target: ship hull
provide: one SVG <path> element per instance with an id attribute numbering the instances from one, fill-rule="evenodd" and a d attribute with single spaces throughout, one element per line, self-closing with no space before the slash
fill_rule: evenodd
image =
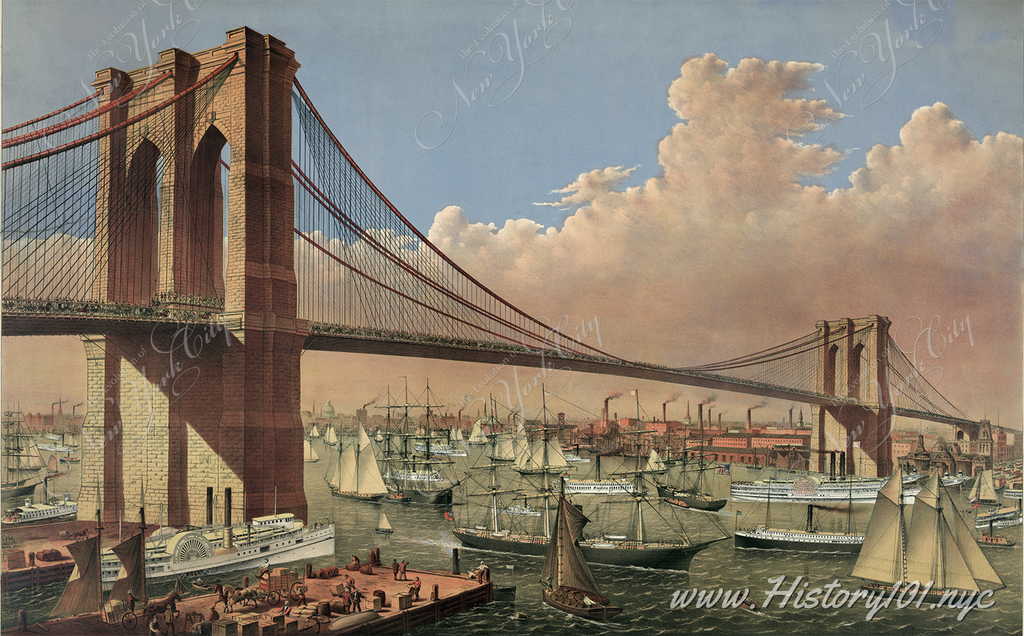
<path id="1" fill-rule="evenodd" d="M 385 495 L 381 494 L 370 494 L 336 491 L 332 491 L 332 496 L 337 498 L 361 501 L 369 501 L 371 502 L 380 500 Z"/>
<path id="2" fill-rule="evenodd" d="M 562 586 L 553 590 L 542 590 L 542 596 L 545 603 L 561 611 L 584 618 L 597 621 L 607 621 L 620 613 L 622 608 L 596 603 L 587 606 L 580 600 L 574 600 L 572 605 L 560 599 L 573 599 L 577 596 L 581 598 L 585 593 Z"/>
<path id="3" fill-rule="evenodd" d="M 156 563 L 146 562 L 146 580 L 156 582 L 177 578 L 187 580 L 244 569 L 327 556 L 334 554 L 335 530 L 333 524 L 317 528 L 308 528 L 288 536 L 275 536 L 247 545 L 239 544 L 238 552 L 211 556 L 206 558 L 175 562 L 170 560 Z M 104 554 L 102 577 L 102 589 L 108 592 L 115 583 L 121 566 L 119 561 L 107 559 Z"/>
<path id="4" fill-rule="evenodd" d="M 727 503 L 727 499 L 719 499 L 707 494 L 703 494 L 696 495 L 682 491 L 673 491 L 673 489 L 659 485 L 658 490 L 659 497 L 663 498 L 667 503 L 683 508 L 689 508 L 710 511 L 717 511 L 723 508 Z"/>
<path id="5" fill-rule="evenodd" d="M 580 544 L 580 548 L 588 564 L 643 567 L 655 569 L 688 570 L 693 557 L 699 552 L 712 544 L 708 543 L 686 546 L 646 546 L 641 549 L 630 546 L 618 547 L 610 542 L 596 544 Z M 548 548 L 547 539 L 530 537 L 526 540 L 499 538 L 482 534 L 475 534 L 457 529 L 452 532 L 466 547 L 484 550 L 539 556 L 546 556 Z"/>
<path id="6" fill-rule="evenodd" d="M 426 491 L 414 489 L 403 489 L 401 493 L 412 503 L 439 505 L 450 505 L 453 500 L 452 488 L 441 490 L 434 490 Z"/>
<path id="7" fill-rule="evenodd" d="M 860 537 L 860 542 L 835 542 L 818 540 L 809 533 L 793 533 L 791 538 L 760 536 L 756 532 L 737 531 L 734 536 L 734 546 L 743 549 L 771 549 L 791 551 L 856 554 L 860 552 L 863 541 L 863 536 Z"/>

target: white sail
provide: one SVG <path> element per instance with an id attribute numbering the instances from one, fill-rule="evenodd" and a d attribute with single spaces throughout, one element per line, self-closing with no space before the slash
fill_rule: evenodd
<path id="1" fill-rule="evenodd" d="M 652 448 L 649 455 L 645 471 L 650 472 L 664 472 L 667 470 L 664 461 L 656 450 Z"/>
<path id="2" fill-rule="evenodd" d="M 308 440 L 304 440 L 304 461 L 310 463 L 319 461 L 320 458 Z"/>
<path id="3" fill-rule="evenodd" d="M 380 472 L 374 455 L 371 448 L 371 443 L 364 429 L 360 423 L 356 439 L 343 450 L 334 471 L 330 484 L 337 492 L 344 492 L 366 494 L 384 494 L 388 492 Z"/>
<path id="4" fill-rule="evenodd" d="M 912 521 L 908 526 L 899 503 L 902 496 L 902 473 L 898 470 L 879 492 L 863 545 L 852 575 L 893 585 L 900 580 L 909 583 L 916 581 L 922 585 L 932 582 L 935 589 L 979 590 L 978 580 L 1003 586 L 1002 581 L 982 552 L 945 489 L 941 487 L 938 473 L 933 473 L 916 496 Z"/>
<path id="5" fill-rule="evenodd" d="M 517 427 L 516 432 L 513 438 L 513 452 L 514 456 L 518 457 L 525 453 L 528 447 L 528 438 L 524 427 L 522 421 L 519 421 Z"/>
<path id="6" fill-rule="evenodd" d="M 334 474 L 329 484 L 336 490 L 342 492 L 357 492 L 358 487 L 357 480 L 357 473 L 356 444 L 355 442 L 345 447 L 339 457 L 339 459 L 335 466 Z"/>
<path id="7" fill-rule="evenodd" d="M 333 426 L 327 425 L 327 431 L 325 437 L 325 443 L 332 445 L 338 444 L 339 441 Z"/>
<path id="8" fill-rule="evenodd" d="M 471 430 L 468 441 L 469 444 L 478 445 L 482 445 L 487 443 L 487 437 L 481 426 L 481 420 L 477 419 L 474 423 Z"/>
<path id="9" fill-rule="evenodd" d="M 379 512 L 377 530 L 388 531 L 393 531 L 392 527 L 384 511 L 383 510 Z"/>
<path id="10" fill-rule="evenodd" d="M 310 433 L 310 437 L 313 438 L 318 438 L 320 437 L 320 433 L 318 427 L 314 424 L 311 428 Z"/>
<path id="11" fill-rule="evenodd" d="M 514 460 L 516 456 L 514 450 L 512 434 L 507 433 L 502 433 L 495 437 L 495 450 L 492 458 L 496 460 L 510 461 Z"/>
<path id="12" fill-rule="evenodd" d="M 984 501 L 997 501 L 997 497 L 994 485 L 994 471 L 990 470 L 984 470 L 979 478 L 980 485 L 979 500 Z"/>
<path id="13" fill-rule="evenodd" d="M 904 540 L 905 538 L 902 499 L 902 469 L 898 468 L 894 474 L 878 492 L 863 544 L 851 575 L 861 578 L 888 583 L 904 580 L 902 556 L 905 550 Z"/>

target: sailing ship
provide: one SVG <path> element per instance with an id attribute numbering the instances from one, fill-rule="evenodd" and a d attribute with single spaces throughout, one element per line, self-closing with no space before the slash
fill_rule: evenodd
<path id="1" fill-rule="evenodd" d="M 41 469 L 45 468 L 45 463 L 31 438 L 23 429 L 24 416 L 19 410 L 7 409 L 3 415 L 4 434 L 3 439 L 3 481 L 0 490 L 4 502 L 9 504 L 27 498 L 31 498 L 36 488 L 43 480 Z"/>
<path id="2" fill-rule="evenodd" d="M 727 499 L 716 497 L 709 493 L 710 489 L 706 473 L 712 468 L 715 458 L 714 453 L 710 457 L 701 450 L 692 455 L 684 453 L 684 460 L 678 464 L 680 478 L 685 480 L 688 473 L 692 472 L 696 474 L 690 483 L 685 485 L 681 488 L 674 488 L 667 484 L 657 483 L 658 495 L 668 503 L 680 507 L 711 511 L 721 510 L 727 504 Z M 691 471 L 690 458 L 695 459 L 695 465 Z M 701 428 L 701 444 L 704 444 L 703 431 Z"/>
<path id="3" fill-rule="evenodd" d="M 384 511 L 380 510 L 378 517 L 378 522 L 375 531 L 378 534 L 382 534 L 389 535 L 393 533 L 393 529 Z"/>
<path id="4" fill-rule="evenodd" d="M 469 495 L 490 497 L 488 515 L 491 526 L 463 523 L 452 530 L 453 535 L 464 545 L 471 548 L 540 556 L 544 556 L 551 536 L 551 503 L 561 497 L 553 488 L 553 477 L 557 477 L 566 493 L 572 480 L 562 478 L 572 467 L 566 462 L 557 437 L 558 426 L 547 426 L 546 421 L 532 432 L 540 436 L 533 441 L 529 452 L 522 454 L 513 469 L 518 474 L 522 488 L 502 489 L 497 482 L 497 464 L 490 465 L 491 479 L 489 488 Z M 633 479 L 627 501 L 631 507 L 628 533 L 588 538 L 578 537 L 579 547 L 587 561 L 592 564 L 619 565 L 667 569 L 686 570 L 696 554 L 728 536 L 702 542 L 692 542 L 679 527 L 677 541 L 653 541 L 647 534 L 643 511 L 654 506 L 643 494 L 644 469 L 632 472 Z M 524 490 L 528 498 L 542 501 L 540 518 L 521 515 L 504 515 L 503 525 L 499 525 L 499 496 L 514 494 L 520 499 Z M 538 527 L 526 528 L 521 520 L 537 519 Z"/>
<path id="5" fill-rule="evenodd" d="M 976 478 L 969 495 L 969 501 L 972 503 L 989 504 L 996 504 L 998 501 L 994 483 L 994 471 L 985 469 Z"/>
<path id="6" fill-rule="evenodd" d="M 303 443 L 304 451 L 304 462 L 311 463 L 319 461 L 320 459 L 319 455 L 318 455 L 308 439 L 304 439 Z"/>
<path id="7" fill-rule="evenodd" d="M 100 610 L 102 602 L 100 544 L 102 528 L 99 524 L 100 510 L 96 511 L 96 536 L 72 543 L 66 547 L 73 558 L 75 565 L 70 578 L 60 598 L 50 615 L 55 617 L 96 612 Z"/>
<path id="8" fill-rule="evenodd" d="M 945 489 L 940 485 L 938 472 L 928 478 L 917 495 L 912 520 L 908 523 L 903 498 L 902 468 L 898 468 L 896 474 L 879 490 L 862 548 L 852 572 L 853 576 L 874 582 L 864 585 L 865 589 L 891 592 L 902 584 L 909 585 L 916 581 L 924 588 L 920 594 L 928 601 L 958 592 L 980 591 L 979 581 L 1000 587 L 1006 587 L 983 553 Z"/>
<path id="9" fill-rule="evenodd" d="M 483 418 L 478 418 L 473 424 L 467 441 L 470 446 L 483 446 L 489 443 L 488 435 L 498 430 L 502 424 L 494 417 L 493 412 L 489 417 L 487 414 L 487 407 L 485 403 Z"/>
<path id="10" fill-rule="evenodd" d="M 455 462 L 448 457 L 431 453 L 432 412 L 442 405 L 430 403 L 435 399 L 427 383 L 425 405 L 409 403 L 407 385 L 404 404 L 391 404 L 390 391 L 388 395 L 388 404 L 382 408 L 388 408 L 387 427 L 385 434 L 383 461 L 385 465 L 383 477 L 391 494 L 398 497 L 389 497 L 390 500 L 418 503 L 447 505 L 452 503 L 452 489 L 459 482 L 447 476 L 447 469 Z M 426 408 L 425 433 L 416 432 L 409 413 L 412 408 Z M 392 410 L 402 410 L 402 417 L 396 431 L 390 424 Z M 424 455 L 417 455 L 415 451 L 416 441 L 424 440 Z"/>
<path id="11" fill-rule="evenodd" d="M 517 457 L 525 451 L 528 445 L 526 434 L 522 421 L 517 419 L 517 427 L 515 432 L 505 431 L 499 431 L 488 436 L 491 448 L 488 453 L 488 458 L 493 462 L 515 462 Z"/>
<path id="12" fill-rule="evenodd" d="M 338 437 L 334 426 L 328 424 L 326 427 L 326 431 L 324 437 L 324 444 L 331 447 L 340 447 L 340 442 Z"/>
<path id="13" fill-rule="evenodd" d="M 371 446 L 371 442 L 364 428 L 360 422 L 355 440 L 341 451 L 333 468 L 333 474 L 328 482 L 334 497 L 371 501 L 380 499 L 389 492 L 384 482 Z"/>
<path id="14" fill-rule="evenodd" d="M 610 601 L 601 594 L 578 543 L 583 527 L 590 521 L 564 498 L 564 484 L 560 493 L 554 532 L 551 536 L 542 573 L 542 582 L 545 586 L 541 593 L 544 602 L 564 612 L 592 620 L 606 621 L 621 613 L 621 608 L 610 605 Z"/>

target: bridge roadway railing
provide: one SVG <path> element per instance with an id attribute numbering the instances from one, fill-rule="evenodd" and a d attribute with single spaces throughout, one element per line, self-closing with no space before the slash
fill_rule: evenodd
<path id="1" fill-rule="evenodd" d="M 581 372 L 618 375 L 794 400 L 825 406 L 861 405 L 859 400 L 704 372 L 630 361 L 611 357 L 584 355 L 565 349 L 539 349 L 517 344 L 473 340 L 423 333 L 412 333 L 310 322 L 307 348 L 342 351 L 346 350 L 399 355 L 415 355 L 440 349 L 465 351 L 465 355 L 428 356 L 479 362 L 495 362 L 507 364 L 514 358 L 521 366 L 545 366 L 556 360 L 577 361 Z M 37 318 L 73 319 L 73 326 L 58 331 L 62 333 L 105 333 L 109 323 L 226 323 L 220 299 L 163 295 L 145 306 L 120 303 L 54 299 L 26 299 L 6 298 L 2 300 L 3 335 L 43 335 L 51 332 L 44 328 L 26 327 L 26 323 Z M 958 425 L 974 425 L 973 421 L 947 415 L 893 406 L 894 415 Z M 322 343 L 324 338 L 364 341 L 382 346 L 358 348 L 338 346 Z M 241 327 L 242 316 L 233 316 L 225 328 Z M 416 350 L 403 351 L 399 344 L 412 345 Z M 87 328 L 91 322 L 96 328 Z"/>

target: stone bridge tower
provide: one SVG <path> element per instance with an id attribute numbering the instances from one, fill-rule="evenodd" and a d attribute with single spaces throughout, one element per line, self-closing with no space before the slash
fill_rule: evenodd
<path id="1" fill-rule="evenodd" d="M 821 341 L 818 361 L 816 391 L 820 394 L 836 397 L 829 405 L 812 407 L 814 429 L 811 438 L 811 447 L 817 458 L 817 471 L 824 472 L 827 451 L 844 452 L 846 460 L 845 473 L 875 476 L 887 476 L 893 473 L 891 430 L 893 409 L 889 389 L 889 319 L 877 315 L 859 319 L 845 319 L 817 322 L 817 331 Z"/>
<path id="2" fill-rule="evenodd" d="M 101 131 L 132 118 L 153 104 L 181 95 L 173 104 L 100 140 L 94 298 L 98 301 L 197 310 L 198 323 L 166 324 L 83 337 L 88 363 L 89 408 L 85 425 L 80 519 L 102 510 L 105 521 L 133 520 L 144 500 L 151 520 L 162 515 L 165 524 L 200 524 L 224 521 L 221 505 L 210 520 L 206 494 L 232 491 L 233 523 L 274 512 L 290 512 L 306 520 L 307 507 L 303 489 L 302 428 L 300 417 L 300 354 L 309 326 L 298 319 L 294 261 L 294 201 L 291 168 L 291 91 L 298 63 L 283 42 L 244 27 L 228 32 L 225 44 L 193 55 L 176 49 L 161 52 L 157 66 L 128 72 L 106 68 L 95 76 L 102 106 L 170 71 L 174 76 L 150 89 L 148 106 L 132 102 L 105 112 L 100 123 Z M 218 88 L 194 86 L 234 57 Z M 226 145 L 230 150 L 227 192 L 222 186 L 221 156 Z"/>

